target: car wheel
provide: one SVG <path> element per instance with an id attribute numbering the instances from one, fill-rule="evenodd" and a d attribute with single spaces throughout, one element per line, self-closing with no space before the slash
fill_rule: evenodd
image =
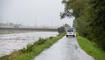
<path id="1" fill-rule="evenodd" d="M 75 35 L 72 36 L 75 37 Z"/>
<path id="2" fill-rule="evenodd" d="M 65 36 L 68 37 L 68 35 Z"/>

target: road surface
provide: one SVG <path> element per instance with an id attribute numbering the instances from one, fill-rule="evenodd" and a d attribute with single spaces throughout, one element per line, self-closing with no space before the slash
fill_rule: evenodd
<path id="1" fill-rule="evenodd" d="M 59 34 L 56 32 L 29 32 L 27 33 L 22 33 L 8 34 L 1 34 L 0 37 L 0 56 L 2 56 L 7 55 L 16 50 L 21 49 L 25 47 L 29 44 L 31 44 L 36 41 L 41 37 L 43 38 L 47 38 L 51 36 L 55 36 Z"/>
<path id="2" fill-rule="evenodd" d="M 33 59 L 35 60 L 94 60 L 94 59 L 82 50 L 77 42 L 76 38 L 70 37 L 68 38 L 64 37 L 61 39 L 51 47 L 47 49 L 40 54 Z"/>

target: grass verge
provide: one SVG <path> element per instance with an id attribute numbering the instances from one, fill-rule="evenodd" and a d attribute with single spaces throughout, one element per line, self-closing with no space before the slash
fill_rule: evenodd
<path id="1" fill-rule="evenodd" d="M 77 36 L 77 39 L 82 49 L 86 51 L 87 53 L 95 58 L 95 60 L 105 60 L 105 52 L 95 46 L 92 42 L 85 38 L 80 36 Z"/>
<path id="2" fill-rule="evenodd" d="M 65 34 L 66 33 L 63 33 L 55 37 L 51 37 L 46 39 L 40 38 L 38 41 L 31 45 L 27 45 L 27 48 L 24 48 L 20 50 L 16 51 L 15 51 L 9 55 L 8 55 L 1 57 L 0 56 L 0 60 L 31 60 L 32 59 L 39 54 L 45 49 L 48 48 L 52 45 L 57 41 L 62 38 Z"/>

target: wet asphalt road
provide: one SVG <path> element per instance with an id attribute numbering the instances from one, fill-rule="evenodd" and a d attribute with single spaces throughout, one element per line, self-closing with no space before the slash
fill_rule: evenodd
<path id="1" fill-rule="evenodd" d="M 90 56 L 82 50 L 77 42 L 76 38 L 72 37 L 67 38 L 65 37 L 64 37 L 61 39 L 51 47 L 45 50 L 40 54 L 33 59 L 36 60 L 94 60 L 93 57 Z"/>
<path id="2" fill-rule="evenodd" d="M 22 33 L 8 34 L 1 34 L 0 37 L 0 56 L 8 55 L 9 54 L 13 52 L 14 51 L 21 49 L 25 47 L 29 44 L 31 44 L 38 40 L 40 37 L 44 38 L 48 38 L 49 37 L 58 35 L 58 33 L 56 32 L 30 32 L 26 33 Z"/>

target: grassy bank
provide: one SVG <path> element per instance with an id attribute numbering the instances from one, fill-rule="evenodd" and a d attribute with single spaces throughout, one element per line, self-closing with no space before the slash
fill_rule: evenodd
<path id="1" fill-rule="evenodd" d="M 95 46 L 95 44 L 91 42 L 87 39 L 83 37 L 79 36 L 77 36 L 77 39 L 82 49 L 86 51 L 87 53 L 95 58 L 95 60 L 105 60 L 105 52 Z"/>
<path id="2" fill-rule="evenodd" d="M 63 34 L 65 33 L 61 34 L 55 37 L 52 37 L 45 39 L 40 38 L 39 40 L 32 45 L 27 45 L 27 48 L 24 48 L 20 50 L 13 52 L 12 54 L 1 57 L 0 60 L 30 60 L 39 54 L 45 49 L 48 48 L 57 41 L 62 38 L 65 34 Z"/>

